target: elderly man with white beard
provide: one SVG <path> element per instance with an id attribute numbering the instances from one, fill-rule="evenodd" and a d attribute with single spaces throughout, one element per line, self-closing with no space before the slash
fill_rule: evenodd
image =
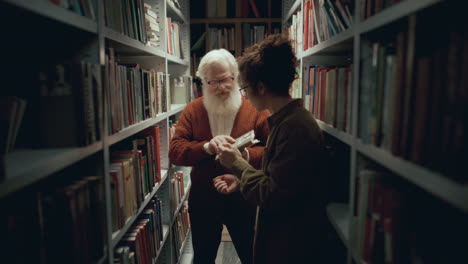
<path id="1" fill-rule="evenodd" d="M 226 195 L 218 193 L 213 186 L 212 180 L 217 176 L 230 173 L 214 159 L 219 150 L 219 146 L 225 143 L 233 143 L 235 139 L 253 129 L 260 143 L 245 149 L 242 154 L 254 167 L 260 168 L 264 147 L 269 133 L 267 121 L 268 112 L 259 112 L 241 95 L 237 79 L 239 74 L 238 65 L 231 53 L 223 49 L 217 49 L 209 52 L 201 59 L 197 74 L 202 80 L 203 86 L 203 96 L 188 104 L 181 114 L 175 133 L 170 144 L 170 159 L 173 164 L 183 166 L 192 166 L 191 179 L 192 185 L 189 198 L 189 212 L 191 225 L 195 264 L 214 264 L 221 239 L 222 225 L 226 225 L 242 264 L 252 263 L 253 230 L 255 221 L 255 207 L 244 200 L 239 192 Z"/>

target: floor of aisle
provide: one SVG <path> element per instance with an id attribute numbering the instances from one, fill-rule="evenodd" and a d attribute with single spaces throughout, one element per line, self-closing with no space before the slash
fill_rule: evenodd
<path id="1" fill-rule="evenodd" d="M 220 245 L 215 263 L 218 264 L 239 264 L 241 263 L 234 246 L 232 242 L 221 242 Z"/>

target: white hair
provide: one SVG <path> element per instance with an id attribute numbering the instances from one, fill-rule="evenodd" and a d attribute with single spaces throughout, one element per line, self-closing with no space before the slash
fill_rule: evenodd
<path id="1" fill-rule="evenodd" d="M 226 66 L 233 75 L 236 80 L 239 74 L 238 64 L 234 56 L 228 51 L 224 49 L 214 49 L 207 53 L 201 60 L 196 75 L 202 79 L 204 79 L 207 71 L 212 65 L 217 64 L 222 64 Z"/>

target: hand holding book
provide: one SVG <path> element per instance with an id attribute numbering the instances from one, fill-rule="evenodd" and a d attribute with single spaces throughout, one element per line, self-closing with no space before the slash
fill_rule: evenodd
<path id="1" fill-rule="evenodd" d="M 238 148 L 237 149 L 239 153 L 243 151 L 244 151 L 244 149 L 260 142 L 259 140 L 255 139 L 255 134 L 253 130 L 250 130 L 250 131 L 241 136 L 234 140 L 236 141 L 226 145 L 226 143 L 221 144 L 217 147 L 221 149 L 223 145 L 224 147 L 225 148 L 231 146 L 234 148 Z M 215 160 L 219 160 L 219 155 L 215 156 Z"/>
<path id="2" fill-rule="evenodd" d="M 231 168 L 233 163 L 237 160 L 242 158 L 242 156 L 239 150 L 232 145 L 230 144 L 223 144 L 220 148 L 220 152 L 218 156 L 215 158 L 219 158 L 220 164 L 229 169 Z"/>
<path id="3" fill-rule="evenodd" d="M 213 154 L 218 153 L 219 151 L 219 146 L 223 145 L 221 144 L 231 143 L 235 143 L 236 141 L 236 140 L 229 136 L 225 135 L 218 135 L 211 139 L 207 146 L 210 153 Z"/>

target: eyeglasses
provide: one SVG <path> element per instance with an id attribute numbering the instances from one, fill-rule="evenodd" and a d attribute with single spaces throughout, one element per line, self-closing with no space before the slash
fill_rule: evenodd
<path id="1" fill-rule="evenodd" d="M 221 80 L 206 80 L 206 84 L 207 83 L 209 87 L 214 88 L 220 87 L 218 86 L 220 85 L 229 85 L 233 83 L 234 79 L 233 77 L 228 77 Z"/>
<path id="2" fill-rule="evenodd" d="M 241 94 L 241 95 L 245 97 L 247 94 L 247 90 L 246 92 L 247 88 L 248 87 L 242 87 L 244 88 L 240 88 L 239 90 Z"/>

